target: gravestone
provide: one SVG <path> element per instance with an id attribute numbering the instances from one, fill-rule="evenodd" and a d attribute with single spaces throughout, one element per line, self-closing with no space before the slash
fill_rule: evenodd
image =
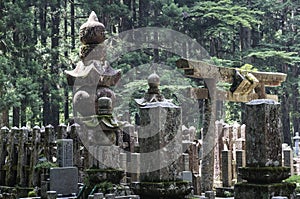
<path id="1" fill-rule="evenodd" d="M 73 165 L 73 140 L 71 139 L 61 139 L 57 140 L 57 160 L 59 167 L 72 167 Z"/>
<path id="2" fill-rule="evenodd" d="M 294 191 L 296 184 L 283 182 L 281 181 L 289 177 L 290 172 L 290 168 L 282 167 L 282 132 L 280 128 L 280 104 L 272 100 L 254 100 L 249 103 L 247 103 L 245 112 L 247 113 L 245 121 L 246 123 L 246 167 L 241 168 L 239 169 L 242 179 L 247 180 L 247 182 L 239 183 L 235 185 L 234 199 L 270 198 L 275 195 L 279 195 L 286 196 L 290 198 L 294 198 Z"/>
<path id="3" fill-rule="evenodd" d="M 70 195 L 78 192 L 78 169 L 75 167 L 60 167 L 56 168 L 51 168 L 50 171 L 50 191 L 56 191 L 58 195 L 59 194 L 66 195 Z"/>
<path id="4" fill-rule="evenodd" d="M 232 153 L 230 150 L 223 150 L 222 153 L 222 177 L 223 187 L 231 187 L 232 185 Z"/>

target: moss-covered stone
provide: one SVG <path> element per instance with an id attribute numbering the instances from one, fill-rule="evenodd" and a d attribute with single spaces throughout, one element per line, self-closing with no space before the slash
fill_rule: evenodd
<path id="1" fill-rule="evenodd" d="M 192 188 L 191 183 L 186 181 L 168 181 L 166 182 L 145 182 L 133 183 L 132 182 L 131 187 L 135 194 L 140 195 L 142 199 L 181 199 L 183 198 L 191 192 Z"/>
<path id="2" fill-rule="evenodd" d="M 273 196 L 279 195 L 281 196 L 285 196 L 289 198 L 293 198 L 295 197 L 295 193 L 294 191 L 296 187 L 296 183 L 291 183 L 283 182 L 283 183 L 263 184 L 240 183 L 237 183 L 234 188 L 234 198 L 237 199 L 269 199 Z"/>
<path id="3" fill-rule="evenodd" d="M 241 174 L 242 178 L 243 179 L 247 180 L 250 183 L 262 184 L 277 183 L 282 182 L 282 180 L 287 179 L 290 175 L 290 168 L 286 167 L 242 167 L 244 168 L 239 168 L 239 173 Z"/>

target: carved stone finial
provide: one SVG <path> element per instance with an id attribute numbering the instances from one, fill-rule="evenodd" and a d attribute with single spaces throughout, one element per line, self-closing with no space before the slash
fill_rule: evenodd
<path id="1" fill-rule="evenodd" d="M 148 94 L 155 94 L 159 95 L 160 93 L 159 87 L 160 83 L 160 78 L 156 73 L 152 73 L 154 74 L 149 75 L 148 80 L 149 89 L 148 90 Z"/>
<path id="2" fill-rule="evenodd" d="M 105 27 L 102 23 L 100 23 L 94 11 L 92 11 L 88 19 L 80 28 L 80 41 L 84 44 L 98 44 L 102 43 L 105 39 L 105 33 L 104 35 Z"/>
<path id="3" fill-rule="evenodd" d="M 112 100 L 110 98 L 106 97 L 100 97 L 98 100 L 98 114 L 101 115 L 111 115 L 112 113 L 112 108 L 113 110 L 112 104 Z"/>

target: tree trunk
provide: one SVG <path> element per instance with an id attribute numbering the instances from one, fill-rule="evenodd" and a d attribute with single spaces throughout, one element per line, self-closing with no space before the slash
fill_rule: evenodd
<path id="1" fill-rule="evenodd" d="M 139 27 L 144 27 L 148 25 L 148 23 L 149 11 L 148 13 L 150 6 L 150 1 L 146 0 L 139 0 Z"/>
<path id="2" fill-rule="evenodd" d="M 13 107 L 13 126 L 19 127 L 20 121 L 20 108 L 18 107 Z"/>
<path id="3" fill-rule="evenodd" d="M 26 101 L 24 100 L 22 100 L 21 105 L 21 126 L 26 126 L 26 121 L 27 123 L 26 118 Z"/>
<path id="4" fill-rule="evenodd" d="M 52 20 L 51 39 L 51 49 L 53 50 L 52 57 L 51 65 L 52 65 L 51 69 L 52 75 L 53 73 L 55 80 L 58 74 L 58 69 L 59 55 L 58 51 L 59 43 L 59 35 L 60 15 L 60 0 L 57 0 L 56 2 L 51 5 Z M 59 124 L 59 107 L 58 96 L 53 94 L 51 96 L 51 112 L 52 118 L 51 122 L 55 129 L 56 128 L 57 128 Z M 52 86 L 51 89 L 57 90 L 58 88 L 57 83 L 58 82 L 54 81 Z"/>

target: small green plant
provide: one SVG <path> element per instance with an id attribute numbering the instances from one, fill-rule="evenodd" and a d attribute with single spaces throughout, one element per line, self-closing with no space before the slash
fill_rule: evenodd
<path id="1" fill-rule="evenodd" d="M 113 184 L 110 182 L 104 181 L 106 182 L 103 182 L 97 185 L 101 190 L 103 193 L 109 193 L 110 189 L 111 191 L 113 187 Z"/>
<path id="2" fill-rule="evenodd" d="M 41 162 L 36 165 L 35 166 L 34 168 L 38 170 L 45 169 L 49 169 L 54 167 L 58 167 L 58 165 L 57 164 L 46 161 L 42 162 Z"/>
<path id="3" fill-rule="evenodd" d="M 36 197 L 37 195 L 35 191 L 33 190 L 34 191 L 29 191 L 28 193 L 28 197 Z"/>
<path id="4" fill-rule="evenodd" d="M 233 197 L 233 193 L 229 191 L 224 191 L 224 196 L 227 197 Z"/>

